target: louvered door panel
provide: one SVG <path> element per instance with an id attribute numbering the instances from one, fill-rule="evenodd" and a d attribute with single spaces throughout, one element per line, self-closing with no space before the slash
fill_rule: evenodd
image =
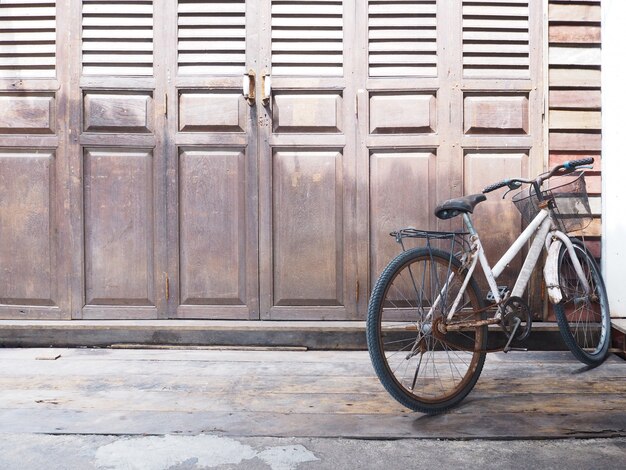
<path id="1" fill-rule="evenodd" d="M 368 9 L 368 49 L 369 77 L 419 76 L 437 76 L 437 6 L 435 0 L 417 1 L 412 2 L 400 1 L 378 0 L 369 2 Z"/>
<path id="2" fill-rule="evenodd" d="M 180 318 L 241 319 L 258 318 L 258 223 L 257 208 L 251 203 L 257 196 L 257 110 L 242 95 L 242 74 L 250 70 L 260 73 L 256 65 L 261 2 L 240 0 L 178 0 L 175 4 L 175 35 L 176 47 L 173 53 L 173 79 L 168 82 L 168 93 L 172 98 L 171 114 L 168 120 L 170 134 L 168 171 L 177 177 L 168 181 L 168 195 L 170 234 L 174 235 L 168 241 L 170 284 L 170 315 Z"/>
<path id="3" fill-rule="evenodd" d="M 67 233 L 69 222 L 66 186 L 67 158 L 64 136 L 67 127 L 64 101 L 67 91 L 67 82 L 64 78 L 66 58 L 57 55 L 57 49 L 63 50 L 68 38 L 63 23 L 63 2 L 40 0 L 0 0 L 0 319 L 53 319 L 68 318 L 68 286 L 69 272 L 66 261 L 69 257 Z"/>
<path id="4" fill-rule="evenodd" d="M 463 75 L 467 78 L 509 78 L 530 79 L 529 13 L 528 1 L 511 0 L 464 0 L 463 5 Z"/>
<path id="5" fill-rule="evenodd" d="M 463 150 L 463 189 L 466 194 L 476 192 L 491 182 L 516 176 L 529 177 L 540 172 L 543 168 L 542 127 L 543 101 L 541 79 L 542 3 L 525 0 L 462 0 L 462 103 L 460 144 Z M 500 200 L 501 191 L 479 206 L 475 212 L 477 229 L 481 234 L 488 260 L 495 262 L 520 233 L 522 226 L 518 213 L 508 199 Z M 498 284 L 512 286 L 519 271 L 521 260 L 514 260 L 498 280 Z M 536 278 L 531 282 L 529 300 L 533 303 L 536 293 Z M 481 288 L 488 289 L 486 282 L 479 281 Z M 488 223 L 497 218 L 498 226 Z M 532 307 L 535 312 L 538 306 L 536 302 Z"/>
<path id="6" fill-rule="evenodd" d="M 341 1 L 331 0 L 324 0 L 316 2 L 286 1 L 274 0 L 271 5 L 272 55 L 271 61 L 273 75 L 314 76 L 343 76 L 343 6 Z"/>
<path id="7" fill-rule="evenodd" d="M 35 2 L 25 1 L 11 1 L 7 2 L 0 2 L 0 78 L 54 78 L 56 62 L 56 6 L 54 1 L 39 1 Z"/>
<path id="8" fill-rule="evenodd" d="M 354 319 L 356 288 L 354 261 L 354 219 L 350 204 L 354 197 L 355 85 L 351 75 L 356 68 L 355 23 L 356 0 L 295 1 L 268 0 L 265 5 L 271 9 L 269 31 L 263 30 L 260 63 L 260 74 L 271 73 L 271 95 L 265 103 L 259 100 L 260 164 L 260 279 L 261 319 Z"/>
<path id="9" fill-rule="evenodd" d="M 153 76 L 153 0 L 120 1 L 84 0 L 82 10 L 82 67 L 83 75 L 126 76 Z"/>
<path id="10" fill-rule="evenodd" d="M 445 15 L 450 11 L 435 0 L 369 0 L 365 8 L 367 17 L 367 90 L 360 98 L 359 120 L 362 134 L 368 136 L 358 166 L 369 169 L 368 206 L 366 215 L 368 222 L 369 266 L 363 266 L 360 271 L 369 273 L 368 281 L 374 282 L 383 268 L 397 252 L 397 245 L 388 233 L 405 226 L 415 226 L 426 229 L 436 228 L 431 216 L 433 205 L 442 191 L 438 185 L 439 173 L 446 171 L 451 159 L 449 148 L 441 151 L 440 136 L 449 134 L 449 119 L 440 119 L 441 100 L 440 89 L 445 87 L 448 75 L 438 73 L 443 63 L 437 49 L 443 49 L 441 28 L 450 18 Z"/>
<path id="11" fill-rule="evenodd" d="M 225 0 L 217 2 L 202 2 L 182 0 L 178 4 L 178 73 L 182 75 L 240 75 L 244 71 L 246 59 L 246 5 L 245 0 Z"/>
<path id="12" fill-rule="evenodd" d="M 76 61 L 81 70 L 80 89 L 75 97 L 81 108 L 71 112 L 81 117 L 79 142 L 75 148 L 82 170 L 82 261 L 84 275 L 82 296 L 74 301 L 83 308 L 74 315 L 87 319 L 140 318 L 156 318 L 164 313 L 163 265 L 165 246 L 163 231 L 164 184 L 160 175 L 164 173 L 163 118 L 165 96 L 162 77 L 155 75 L 155 44 L 163 44 L 162 33 L 164 25 L 154 23 L 164 17 L 165 2 L 161 0 L 82 0 L 80 13 L 80 61 Z M 159 63 L 163 64 L 165 57 L 160 49 Z"/>

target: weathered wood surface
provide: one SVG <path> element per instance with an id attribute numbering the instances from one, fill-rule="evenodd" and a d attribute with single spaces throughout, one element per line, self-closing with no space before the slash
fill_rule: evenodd
<path id="1" fill-rule="evenodd" d="M 550 1 L 548 7 L 548 39 L 549 133 L 550 166 L 560 163 L 565 155 L 577 153 L 578 157 L 591 156 L 596 159 L 596 170 L 600 170 L 601 146 L 601 75 L 600 64 L 601 55 L 600 0 L 592 0 L 584 2 L 570 2 Z M 601 220 L 597 217 L 585 231 L 586 236 L 595 238 L 596 243 L 601 235 Z M 588 179 L 588 192 L 599 195 L 601 191 L 599 173 Z M 594 202 L 593 214 L 598 216 L 600 212 Z"/>
<path id="2" fill-rule="evenodd" d="M 516 174 L 529 176 L 543 170 L 544 156 L 544 10 L 541 3 L 524 0 L 441 1 L 317 1 L 80 1 L 25 0 L 0 3 L 0 151 L 0 266 L 0 319 L 98 319 L 363 320 L 372 283 L 398 248 L 387 233 L 403 226 L 448 230 L 451 222 L 436 221 L 432 209 L 442 201 Z M 574 13 L 552 6 L 554 82 L 562 86 L 599 81 L 599 71 L 587 69 L 599 60 L 599 47 L 589 51 L 567 42 L 599 35 L 598 8 L 574 7 Z M 578 109 L 565 95 L 566 110 L 551 108 L 556 128 L 565 134 L 594 127 L 600 113 Z M 243 99 L 242 74 L 254 70 L 257 101 Z M 519 231 L 519 215 L 499 217 L 497 227 L 509 234 Z M 484 245 L 495 247 L 505 239 L 492 230 L 485 233 Z M 559 73 L 564 64 L 577 64 L 578 73 Z M 592 30 L 580 29 L 577 13 Z"/>
<path id="3" fill-rule="evenodd" d="M 553 438 L 585 436 L 626 436 L 626 362 L 613 356 L 599 368 L 587 370 L 567 353 L 519 353 L 490 355 L 477 387 L 461 405 L 448 414 L 430 417 L 405 409 L 390 398 L 375 377 L 366 352 L 291 352 L 283 351 L 8 349 L 1 349 L 0 357 L 0 432 L 119 434 L 151 434 L 212 432 L 237 436 L 270 436 L 391 438 L 404 437 L 437 438 Z"/>

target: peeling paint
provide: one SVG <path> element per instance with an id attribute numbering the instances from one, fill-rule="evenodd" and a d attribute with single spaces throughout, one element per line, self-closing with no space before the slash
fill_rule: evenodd
<path id="1" fill-rule="evenodd" d="M 295 470 L 300 463 L 320 460 L 302 445 L 296 445 L 269 447 L 259 451 L 232 438 L 206 435 L 188 436 L 171 436 L 167 435 L 123 439 L 98 448 L 95 457 L 96 468 L 104 470 L 164 470 L 181 465 L 194 465 L 189 468 L 213 468 L 223 465 L 238 465 L 245 461 L 257 458 L 263 461 L 273 470 Z"/>

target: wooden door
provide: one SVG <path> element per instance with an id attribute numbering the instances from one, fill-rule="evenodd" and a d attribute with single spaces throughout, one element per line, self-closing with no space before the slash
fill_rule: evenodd
<path id="1" fill-rule="evenodd" d="M 0 318 L 27 319 L 61 319 L 69 317 L 70 304 L 69 287 L 69 245 L 70 233 L 67 182 L 68 157 L 66 143 L 67 99 L 67 64 L 62 54 L 68 44 L 67 23 L 53 0 L 32 2 L 0 2 Z"/>
<path id="2" fill-rule="evenodd" d="M 360 292 L 356 276 L 355 209 L 355 140 L 356 120 L 354 74 L 356 65 L 354 0 L 325 0 L 316 2 L 286 1 L 265 1 L 259 67 L 261 75 L 259 112 L 260 152 L 260 292 L 262 319 L 356 319 L 356 299 Z"/>
<path id="3" fill-rule="evenodd" d="M 450 198 L 481 191 L 484 186 L 507 177 L 534 175 L 543 168 L 542 2 L 521 0 L 470 0 L 405 2 L 398 0 L 362 2 L 364 22 L 361 34 L 367 37 L 367 56 L 363 87 L 359 94 L 360 148 L 357 182 L 369 181 L 369 187 L 359 186 L 359 192 L 368 195 L 359 207 L 359 213 L 369 220 L 369 229 L 362 237 L 364 249 L 369 248 L 369 265 L 360 272 L 369 272 L 370 286 L 389 260 L 398 253 L 399 247 L 388 234 L 397 228 L 411 226 L 434 230 L 460 229 L 460 218 L 450 222 L 437 220 L 432 213 L 436 204 Z M 520 217 L 509 201 L 500 201 L 503 191 L 489 195 L 489 200 L 478 207 L 474 215 L 490 260 L 493 264 L 521 231 Z M 515 259 L 510 274 L 498 282 L 505 286 L 518 271 L 521 259 Z"/>
<path id="4" fill-rule="evenodd" d="M 483 185 L 513 174 L 533 175 L 543 167 L 542 0 L 319 0 L 222 0 L 26 0 L 0 4 L 0 269 L 0 318 L 170 318 L 357 319 L 365 315 L 369 286 L 398 249 L 387 232 L 406 225 L 437 229 L 451 228 L 431 215 L 440 200 L 479 190 Z M 476 213 L 498 223 L 481 225 L 492 261 L 519 230 L 519 215 L 492 196 Z M 241 91 L 244 73 L 256 94 L 247 100 Z"/>
<path id="5" fill-rule="evenodd" d="M 165 49 L 160 27 L 165 19 L 159 0 L 122 1 L 86 0 L 71 0 L 65 12 L 72 19 L 71 34 L 74 39 L 66 54 L 70 57 L 71 79 L 70 115 L 69 124 L 72 135 L 69 142 L 71 154 L 70 181 L 75 222 L 73 272 L 83 274 L 79 278 L 73 277 L 73 313 L 76 318 L 110 319 L 121 318 L 159 318 L 165 314 L 165 195 L 164 176 L 165 172 L 164 131 L 165 107 L 164 78 L 155 52 Z"/>
<path id="6" fill-rule="evenodd" d="M 260 2 L 233 0 L 221 2 L 189 0 L 163 3 L 167 18 L 167 43 L 170 47 L 167 64 L 168 123 L 167 128 L 167 192 L 169 307 L 170 316 L 181 318 L 208 318 L 253 319 L 259 317 L 258 280 L 258 228 L 257 103 L 252 96 L 248 101 L 243 96 L 242 77 L 250 71 L 249 90 L 255 92 L 257 63 Z"/>

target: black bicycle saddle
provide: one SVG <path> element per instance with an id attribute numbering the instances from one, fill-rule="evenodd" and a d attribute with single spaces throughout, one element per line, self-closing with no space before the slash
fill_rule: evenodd
<path id="1" fill-rule="evenodd" d="M 452 218 L 462 213 L 472 213 L 476 205 L 486 200 L 486 196 L 483 194 L 475 194 L 449 200 L 448 200 L 439 205 L 435 209 L 435 216 L 444 220 Z"/>

